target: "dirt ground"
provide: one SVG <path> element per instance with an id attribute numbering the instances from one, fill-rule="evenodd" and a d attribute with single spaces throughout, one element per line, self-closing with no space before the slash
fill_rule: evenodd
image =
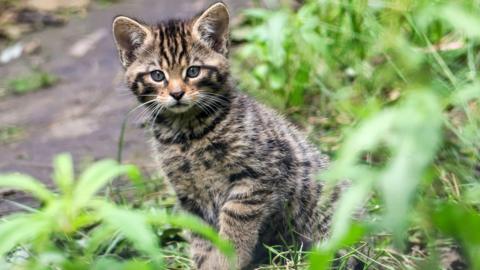
<path id="1" fill-rule="evenodd" d="M 21 40 L 35 40 L 42 46 L 39 54 L 20 58 L 0 67 L 0 86 L 8 80 L 31 70 L 33 66 L 39 65 L 42 69 L 57 76 L 60 80 L 54 86 L 24 95 L 0 97 L 0 127 L 11 126 L 19 127 L 22 131 L 21 139 L 12 142 L 0 144 L 0 173 L 17 171 L 32 175 L 50 185 L 51 163 L 54 156 L 59 153 L 66 152 L 72 153 L 77 167 L 99 159 L 116 157 L 118 139 L 122 122 L 128 111 L 138 104 L 123 84 L 121 76 L 122 72 L 110 32 L 112 18 L 118 14 L 134 16 L 152 22 L 172 17 L 193 15 L 213 1 L 207 0 L 141 0 L 137 1 L 125 1 L 105 7 L 95 6 L 83 17 L 72 18 L 64 27 L 46 29 L 27 36 Z M 127 129 L 123 154 L 125 162 L 139 165 L 145 168 L 153 168 L 147 143 L 148 139 L 139 122 L 130 120 Z M 32 204 L 31 200 L 21 194 L 3 190 L 0 194 L 0 215 L 19 209 L 8 201 Z M 76 42 L 94 36 L 97 41 L 90 51 L 81 56 L 72 56 Z M 248 5 L 248 1 L 224 1 L 229 5 L 234 16 L 242 8 Z"/>

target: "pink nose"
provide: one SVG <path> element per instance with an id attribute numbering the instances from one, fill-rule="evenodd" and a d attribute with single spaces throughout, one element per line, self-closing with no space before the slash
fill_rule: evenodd
<path id="1" fill-rule="evenodd" d="M 185 92 L 181 90 L 180 91 L 170 92 L 170 96 L 171 96 L 176 100 L 178 101 L 184 96 Z"/>

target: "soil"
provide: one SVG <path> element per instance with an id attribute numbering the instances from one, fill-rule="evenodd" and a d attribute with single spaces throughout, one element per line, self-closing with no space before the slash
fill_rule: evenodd
<path id="1" fill-rule="evenodd" d="M 60 28 L 51 28 L 26 36 L 25 40 L 34 40 L 40 44 L 41 50 L 38 54 L 20 58 L 0 67 L 0 85 L 4 86 L 7 80 L 30 71 L 36 66 L 47 72 L 56 75 L 60 81 L 52 87 L 23 95 L 0 97 L 0 127 L 13 126 L 22 129 L 22 137 L 12 142 L 0 142 L 0 172 L 20 172 L 32 175 L 47 185 L 52 187 L 50 180 L 52 159 L 57 153 L 68 152 L 73 155 L 77 169 L 95 160 L 116 157 L 118 140 L 122 123 L 128 111 L 138 104 L 127 88 L 123 85 L 121 68 L 110 32 L 110 28 L 113 17 L 120 14 L 141 18 L 151 23 L 174 16 L 191 16 L 212 2 L 208 0 L 140 0 L 132 3 L 126 1 L 110 5 L 106 7 L 95 6 L 83 17 L 72 18 L 66 25 Z M 127 125 L 123 155 L 124 162 L 136 164 L 145 169 L 155 169 L 150 156 L 147 134 L 142 130 L 140 121 L 132 121 L 136 118 L 134 114 Z M 10 201 L 28 205 L 34 205 L 33 201 L 24 195 L 12 191 L 0 190 L 0 216 L 20 209 Z M 91 35 L 96 36 L 98 42 L 83 56 L 73 56 L 70 51 L 75 43 Z M 248 1 L 226 1 L 234 15 L 242 8 L 248 5 Z"/>

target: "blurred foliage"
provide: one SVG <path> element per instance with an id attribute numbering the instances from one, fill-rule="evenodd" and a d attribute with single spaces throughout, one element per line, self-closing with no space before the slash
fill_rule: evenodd
<path id="1" fill-rule="evenodd" d="M 320 177 L 330 185 L 341 179 L 351 179 L 353 185 L 342 197 L 334 217 L 332 236 L 311 254 L 311 269 L 328 269 L 337 251 L 358 241 L 362 235 L 366 239 L 374 238 L 368 246 L 382 256 L 374 257 L 355 252 L 374 269 L 381 266 L 391 269 L 439 269 L 437 245 L 448 238 L 454 238 L 471 269 L 480 269 L 478 233 L 480 182 L 480 82 L 478 72 L 480 64 L 480 0 L 445 1 L 410 0 L 378 1 L 350 0 L 308 0 L 295 11 L 287 5 L 277 9 L 251 9 L 244 12 L 243 25 L 232 34 L 236 42 L 245 42 L 234 53 L 234 70 L 241 87 L 251 94 L 281 110 L 306 128 L 310 136 L 324 150 L 336 157 L 330 170 Z M 369 199 L 368 212 L 361 220 L 352 223 L 351 216 Z M 420 255 L 412 255 L 411 239 L 419 235 L 424 252 Z M 340 266 L 351 256 L 342 256 Z"/>
<path id="2" fill-rule="evenodd" d="M 0 126 L 0 145 L 3 144 L 12 142 L 18 140 L 23 137 L 24 133 L 24 131 L 22 128 L 14 126 Z"/>
<path id="3" fill-rule="evenodd" d="M 52 192 L 40 182 L 27 175 L 15 174 L 0 175 L 0 188 L 15 189 L 29 193 L 43 204 L 39 209 L 31 209 L 31 213 L 17 213 L 3 218 L 0 224 L 0 269 L 152 269 L 162 269 L 174 267 L 184 268 L 189 265 L 189 260 L 184 256 L 175 256 L 184 260 L 179 262 L 164 259 L 172 253 L 165 244 L 162 248 L 159 244 L 173 228 L 185 228 L 209 240 L 222 252 L 232 258 L 234 251 L 229 243 L 221 239 L 215 231 L 196 217 L 179 213 L 174 215 L 161 208 L 133 209 L 129 206 L 116 204 L 106 197 L 95 195 L 105 186 L 119 176 L 126 175 L 139 187 L 143 179 L 138 169 L 130 165 L 120 165 L 112 160 L 99 161 L 87 168 L 76 178 L 71 157 L 65 154 L 55 157 L 53 179 L 58 193 Z"/>

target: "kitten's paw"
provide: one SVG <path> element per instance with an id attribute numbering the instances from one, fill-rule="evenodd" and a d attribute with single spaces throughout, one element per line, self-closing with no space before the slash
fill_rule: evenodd
<path id="1" fill-rule="evenodd" d="M 229 262 L 226 257 L 221 254 L 221 253 L 217 251 L 213 251 L 207 255 L 202 256 L 200 257 L 194 258 L 194 261 L 196 265 L 196 269 L 199 270 L 226 270 L 233 269 L 235 268 L 231 268 Z"/>

